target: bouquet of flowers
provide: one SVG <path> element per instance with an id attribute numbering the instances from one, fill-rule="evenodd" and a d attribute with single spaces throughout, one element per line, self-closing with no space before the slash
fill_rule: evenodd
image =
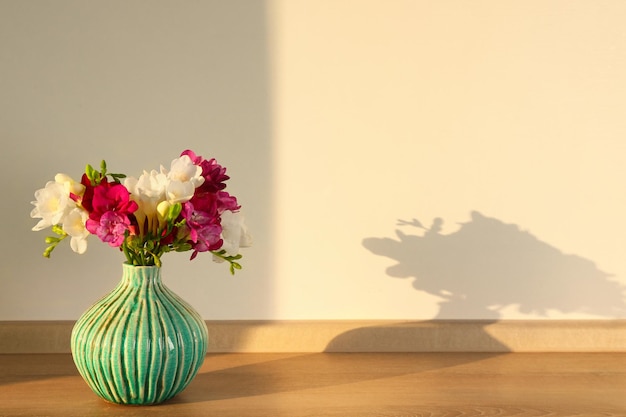
<path id="1" fill-rule="evenodd" d="M 87 239 L 91 233 L 112 247 L 117 247 L 125 254 L 127 264 L 142 266 L 161 266 L 161 257 L 164 253 L 192 251 L 190 259 L 194 259 L 199 252 L 211 252 L 214 260 L 219 262 L 228 261 L 233 275 L 236 269 L 241 269 L 239 249 L 250 245 L 251 241 L 236 198 L 225 191 L 226 169 L 218 164 L 215 159 L 208 160 L 187 149 L 180 156 L 172 161 L 169 170 L 162 166 L 159 171 L 145 171 L 137 178 L 108 172 L 106 162 L 102 161 L 99 171 L 88 164 L 79 183 L 66 174 L 59 174 L 43 188 L 36 191 L 31 217 L 41 219 L 31 230 L 37 231 L 51 227 L 54 235 L 46 238 L 47 247 L 43 254 L 47 258 L 59 243 L 69 237 L 71 250 L 82 255 L 87 250 Z"/>

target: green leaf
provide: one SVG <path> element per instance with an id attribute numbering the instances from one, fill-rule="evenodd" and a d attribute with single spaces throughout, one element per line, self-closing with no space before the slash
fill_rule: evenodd
<path id="1" fill-rule="evenodd" d="M 174 246 L 174 250 L 178 252 L 183 252 L 191 250 L 192 248 L 191 244 L 187 243 L 181 243 Z"/>
<path id="2" fill-rule="evenodd" d="M 120 179 L 126 178 L 126 175 L 124 174 L 112 174 L 114 173 L 108 175 L 113 179 L 113 181 L 116 183 L 121 183 Z"/>

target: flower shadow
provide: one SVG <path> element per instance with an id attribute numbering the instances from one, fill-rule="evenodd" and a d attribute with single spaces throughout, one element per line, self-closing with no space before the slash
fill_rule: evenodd
<path id="1" fill-rule="evenodd" d="M 397 263 L 387 269 L 387 275 L 396 278 L 411 278 L 415 289 L 440 298 L 439 311 L 435 319 L 477 319 L 498 320 L 504 308 L 515 307 L 522 313 L 548 317 L 553 312 L 582 314 L 610 318 L 626 313 L 625 288 L 596 266 L 592 261 L 576 255 L 566 254 L 513 224 L 508 224 L 474 211 L 469 222 L 463 223 L 458 231 L 448 234 L 441 234 L 443 219 L 435 219 L 431 227 L 426 228 L 417 220 L 399 222 L 399 226 L 422 229 L 424 233 L 408 234 L 398 229 L 395 238 L 366 238 L 362 245 L 374 254 L 393 259 Z"/>

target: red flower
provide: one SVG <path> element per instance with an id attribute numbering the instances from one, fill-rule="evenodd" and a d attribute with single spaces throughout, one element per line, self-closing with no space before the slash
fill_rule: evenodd
<path id="1" fill-rule="evenodd" d="M 130 215 L 137 210 L 138 206 L 136 202 L 130 200 L 130 195 L 128 191 L 122 184 L 116 183 L 112 184 L 103 179 L 98 186 L 92 186 L 87 178 L 86 190 L 83 198 L 82 205 L 89 213 L 89 218 L 86 222 L 86 227 L 89 232 L 98 236 L 103 242 L 107 242 L 111 246 L 120 246 L 123 242 L 126 230 L 128 230 L 131 224 Z"/>

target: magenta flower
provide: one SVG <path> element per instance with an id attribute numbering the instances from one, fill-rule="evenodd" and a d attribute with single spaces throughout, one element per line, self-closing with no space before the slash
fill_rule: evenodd
<path id="1" fill-rule="evenodd" d="M 222 228 L 220 224 L 211 223 L 197 229 L 197 240 L 193 247 L 193 252 L 190 259 L 194 259 L 199 252 L 205 252 L 217 250 L 221 248 L 223 244 L 223 240 L 221 236 L 222 232 Z"/>
<path id="2" fill-rule="evenodd" d="M 98 213 L 102 214 L 109 211 L 113 211 L 128 214 L 130 214 L 137 210 L 137 203 L 131 200 L 129 191 L 122 184 L 112 183 L 114 184 L 102 182 L 99 186 L 95 187 L 92 203 L 93 213 Z"/>
<path id="3" fill-rule="evenodd" d="M 121 184 L 115 183 L 101 182 L 99 185 L 93 188 L 93 196 L 89 205 L 92 211 L 90 211 L 89 218 L 86 222 L 85 226 L 90 233 L 95 234 L 103 241 L 114 247 L 120 246 L 123 242 L 126 230 L 128 230 L 131 224 L 129 216 L 138 209 L 138 204 L 130 199 L 128 190 Z"/>
<path id="4" fill-rule="evenodd" d="M 203 252 L 217 250 L 222 246 L 223 242 L 221 237 L 222 229 L 220 222 L 220 218 L 214 210 L 212 212 L 201 210 L 197 210 L 191 201 L 184 204 L 180 215 L 186 220 L 186 225 L 189 231 L 188 239 L 192 246 L 193 252 L 191 259 L 195 258 L 198 252 Z"/>
<path id="5" fill-rule="evenodd" d="M 217 209 L 220 214 L 226 211 L 230 211 L 235 212 L 241 208 L 237 201 L 236 197 L 232 196 L 227 192 L 223 191 L 219 191 L 217 194 Z"/>
<path id="6" fill-rule="evenodd" d="M 108 211 L 101 216 L 98 222 L 89 219 L 86 224 L 88 231 L 96 235 L 104 242 L 113 247 L 118 247 L 122 245 L 124 241 L 126 232 L 129 228 L 131 223 L 127 215 L 113 211 Z"/>

